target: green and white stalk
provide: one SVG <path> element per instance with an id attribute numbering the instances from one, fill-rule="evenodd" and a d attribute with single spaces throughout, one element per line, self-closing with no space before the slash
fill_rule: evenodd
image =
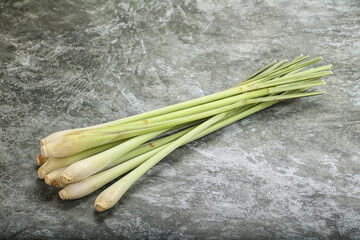
<path id="1" fill-rule="evenodd" d="M 62 181 L 67 184 L 79 181 L 84 179 L 100 171 L 118 158 L 142 144 L 147 141 L 163 133 L 169 129 L 159 131 L 153 132 L 136 137 L 135 137 L 107 150 L 92 156 L 82 160 L 74 163 L 65 169 L 61 177 Z"/>
<path id="2" fill-rule="evenodd" d="M 116 167 L 109 166 L 110 169 L 94 175 L 81 181 L 69 185 L 62 190 L 59 194 L 62 199 L 75 199 L 80 198 L 89 194 L 103 186 L 121 175 L 133 169 L 160 151 L 174 140 L 184 135 L 197 126 L 197 125 L 172 135 L 156 140 L 166 145 L 161 145 L 154 149 L 155 145 L 144 145 L 142 149 L 135 153 L 135 158 L 131 159 L 131 156 L 120 161 L 119 163 L 115 161 L 113 165 Z M 253 103 L 247 108 L 238 109 L 227 112 L 225 118 L 198 134 L 184 144 L 195 140 L 226 126 L 259 110 L 259 106 L 255 107 Z M 325 92 L 315 92 L 299 93 L 296 92 L 283 95 L 272 96 L 272 103 L 287 99 L 300 97 L 311 96 L 324 93 Z M 260 105 L 261 109 L 271 105 L 264 103 Z M 122 164 L 118 164 L 129 159 L 130 160 Z M 136 153 L 143 152 L 139 157 Z M 144 147 L 149 146 L 148 149 Z"/>
<path id="3" fill-rule="evenodd" d="M 152 150 L 147 152 L 132 159 L 109 169 L 105 171 L 98 173 L 83 180 L 78 182 L 72 183 L 68 185 L 63 189 L 59 193 L 60 198 L 64 200 L 71 200 L 81 198 L 88 195 L 108 183 L 127 172 L 133 169 L 166 147 L 168 145 L 164 145 Z"/>
<path id="4" fill-rule="evenodd" d="M 282 61 L 272 66 L 254 78 L 249 80 L 246 84 L 242 84 L 238 87 L 234 87 L 218 93 L 174 105 L 142 114 L 100 125 L 73 131 L 62 131 L 66 133 L 59 136 L 55 134 L 57 137 L 42 146 L 41 149 L 42 156 L 47 157 L 52 156 L 59 157 L 63 157 L 72 155 L 90 148 L 125 138 L 136 136 L 134 133 L 128 133 L 120 126 L 141 120 L 145 122 L 150 118 L 182 110 L 226 98 L 246 92 L 252 91 L 264 88 L 277 86 L 280 84 L 285 84 L 297 81 L 304 80 L 327 75 L 332 73 L 330 71 L 321 73 L 315 73 L 312 75 L 308 75 L 302 78 L 298 74 L 302 75 L 302 72 L 293 74 L 290 77 L 285 74 L 302 68 L 303 67 L 321 60 L 321 58 L 316 58 L 303 63 L 294 62 L 288 68 L 284 68 L 284 62 Z M 263 81 L 266 78 L 272 82 L 270 83 Z M 164 117 L 159 118 L 164 121 Z M 174 113 L 173 117 L 177 117 Z"/>
<path id="5" fill-rule="evenodd" d="M 176 140 L 149 159 L 143 163 L 124 177 L 104 191 L 99 195 L 95 202 L 95 208 L 99 211 L 103 211 L 107 209 L 112 207 L 120 198 L 125 192 L 134 182 L 154 165 L 162 159 L 171 152 L 199 133 L 222 119 L 226 116 L 226 112 L 213 117 L 202 123 L 198 126 L 183 136 Z"/>
<path id="6" fill-rule="evenodd" d="M 134 129 L 126 132 L 127 137 L 132 137 L 167 128 L 175 126 L 179 124 L 183 124 L 191 121 L 195 121 L 213 116 L 220 113 L 244 106 L 249 103 L 243 101 L 239 101 L 232 104 L 226 105 L 222 107 L 199 113 L 183 117 L 173 119 L 161 122 L 149 124 L 144 127 L 140 128 L 139 126 L 131 126 L 127 127 Z M 287 91 L 316 86 L 319 86 L 325 84 L 324 81 L 318 80 L 311 80 L 313 81 L 308 81 L 301 83 L 296 83 L 288 84 L 276 87 L 272 87 L 264 90 L 267 94 L 261 94 L 266 95 Z M 265 97 L 260 99 L 262 101 L 271 101 Z"/>
<path id="7" fill-rule="evenodd" d="M 132 171 L 105 190 L 96 200 L 95 206 L 98 211 L 103 211 L 113 206 L 134 182 L 153 166 L 176 148 L 274 104 L 286 99 L 317 95 L 325 92 L 300 92 L 305 89 L 325 84 L 320 78 L 333 73 L 329 70 L 333 66 L 329 65 L 303 70 L 307 67 L 323 59 L 320 57 L 304 61 L 308 56 L 301 55 L 289 62 L 285 60 L 268 64 L 241 83 L 233 87 L 218 93 L 129 117 L 106 123 L 88 127 L 57 132 L 41 140 L 41 154 L 37 159 L 39 165 L 41 165 L 37 174 L 49 184 L 65 188 L 58 193 L 62 199 L 75 199 L 85 196 L 127 172 Z M 187 128 L 173 134 L 148 142 L 153 138 L 185 126 Z"/>
<path id="8" fill-rule="evenodd" d="M 38 169 L 38 175 L 41 180 L 49 173 L 59 168 L 67 167 L 74 163 L 113 147 L 125 141 L 123 140 L 120 141 L 100 146 L 95 148 L 89 149 L 83 152 L 67 157 L 60 158 L 52 157 L 43 165 Z M 181 131 L 143 144 L 120 157 L 115 160 L 109 164 L 106 168 L 110 168 L 128 160 L 136 157 L 151 150 L 159 147 L 167 143 L 176 139 L 192 129 L 194 127 L 190 127 Z"/>
<path id="9" fill-rule="evenodd" d="M 60 158 L 54 157 L 50 157 L 38 170 L 38 176 L 41 180 L 42 179 L 49 173 L 59 168 L 70 166 L 71 164 L 101 152 L 111 148 L 125 141 L 121 140 L 119 141 L 103 145 L 93 148 L 84 151 L 71 156 Z"/>
<path id="10" fill-rule="evenodd" d="M 46 175 L 44 181 L 49 185 L 57 187 L 62 188 L 66 186 L 66 184 L 62 182 L 60 177 L 62 173 L 62 172 L 67 168 L 63 167 L 55 170 Z"/>

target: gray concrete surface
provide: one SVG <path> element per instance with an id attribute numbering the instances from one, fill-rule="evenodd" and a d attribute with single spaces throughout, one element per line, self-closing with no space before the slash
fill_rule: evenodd
<path id="1" fill-rule="evenodd" d="M 360 2 L 356 0 L 293 1 L 289 0 L 229 1 L 42 1 L 0 1 L 0 238 L 30 239 L 110 239 L 120 237 L 132 239 L 150 238 L 187 239 L 360 239 L 360 111 Z M 93 202 L 99 192 L 78 201 L 60 201 L 56 190 L 37 179 L 35 157 L 38 152 L 40 139 L 55 131 L 100 123 L 212 93 L 234 85 L 273 59 L 293 58 L 301 53 L 324 57 L 324 64 L 334 64 L 334 75 L 326 78 L 326 95 L 281 103 L 177 150 L 157 165 L 134 185 L 113 209 L 100 214 L 93 209 Z"/>

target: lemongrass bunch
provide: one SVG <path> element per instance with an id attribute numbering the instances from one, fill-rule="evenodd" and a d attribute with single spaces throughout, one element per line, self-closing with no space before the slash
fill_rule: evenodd
<path id="1" fill-rule="evenodd" d="M 210 133 L 283 100 L 323 94 L 323 91 L 303 92 L 307 89 L 325 84 L 320 78 L 332 74 L 330 65 L 306 69 L 305 68 L 320 61 L 321 57 L 308 60 L 308 56 L 300 56 L 289 62 L 285 60 L 269 64 L 238 85 L 218 93 L 155 110 L 103 124 L 80 129 L 67 130 L 54 133 L 41 140 L 41 153 L 36 159 L 41 166 L 38 171 L 38 175 L 51 185 L 63 188 L 59 193 L 61 199 L 76 199 L 88 195 L 111 181 L 128 172 L 130 172 L 101 193 L 95 202 L 95 208 L 99 211 L 103 211 L 112 207 L 135 181 L 166 156 L 180 146 Z"/>

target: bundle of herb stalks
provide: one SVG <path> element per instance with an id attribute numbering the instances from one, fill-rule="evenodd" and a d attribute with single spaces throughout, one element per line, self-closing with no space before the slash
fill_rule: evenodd
<path id="1" fill-rule="evenodd" d="M 38 176 L 48 184 L 62 188 L 58 194 L 63 200 L 77 199 L 88 195 L 112 181 L 119 178 L 99 195 L 95 201 L 96 210 L 103 211 L 113 207 L 132 184 L 157 163 L 177 148 L 250 115 L 275 104 L 283 100 L 317 95 L 325 93 L 321 91 L 306 91 L 307 89 L 325 84 L 320 78 L 332 74 L 330 65 L 313 68 L 307 68 L 323 59 L 319 57 L 308 60 L 309 56 L 301 55 L 289 62 L 285 60 L 270 63 L 236 86 L 217 93 L 114 121 L 85 128 L 67 130 L 54 133 L 41 140 L 41 153 L 37 159 L 39 165 Z"/>

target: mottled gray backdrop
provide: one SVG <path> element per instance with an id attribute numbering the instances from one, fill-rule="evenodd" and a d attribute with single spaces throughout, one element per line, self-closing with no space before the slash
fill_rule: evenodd
<path id="1" fill-rule="evenodd" d="M 360 238 L 360 72 L 360 0 L 294 1 L 290 0 L 224 1 L 156 1 L 93 1 L 1 0 L 0 6 L 0 238 L 25 239 L 115 238 L 222 239 L 257 239 L 264 238 L 287 239 Z M 267 63 L 275 59 L 293 58 L 301 53 L 324 57 L 324 64 L 333 64 L 335 74 L 327 78 L 326 95 L 281 103 L 177 150 L 157 165 L 134 185 L 114 208 L 104 213 L 97 213 L 92 206 L 99 192 L 78 201 L 60 201 L 56 189 L 37 179 L 37 166 L 35 160 L 41 138 L 57 130 L 91 125 L 123 117 L 212 93 L 233 86 Z"/>

